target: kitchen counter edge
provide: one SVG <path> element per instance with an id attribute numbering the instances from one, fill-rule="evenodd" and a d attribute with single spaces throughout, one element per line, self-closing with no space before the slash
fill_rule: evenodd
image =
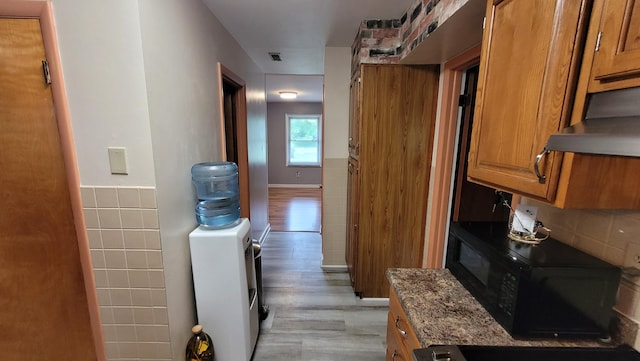
<path id="1" fill-rule="evenodd" d="M 614 334 L 610 342 L 603 342 L 599 340 L 518 339 L 513 338 L 480 304 L 458 281 L 447 269 L 399 268 L 391 268 L 387 270 L 387 278 L 398 299 L 422 346 L 453 344 L 458 345 L 472 345 L 568 347 L 610 347 L 624 343 L 633 344 L 638 330 L 634 323 L 623 317 L 618 317 Z"/>

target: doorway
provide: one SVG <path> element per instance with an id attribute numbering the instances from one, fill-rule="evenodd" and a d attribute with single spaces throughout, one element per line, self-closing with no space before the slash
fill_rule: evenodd
<path id="1" fill-rule="evenodd" d="M 238 169 L 238 173 L 240 204 L 240 217 L 250 219 L 250 180 L 248 160 L 247 127 L 246 84 L 242 79 L 227 68 L 219 63 L 220 84 L 221 120 L 221 124 L 224 142 L 222 152 L 226 161 L 237 163 Z"/>

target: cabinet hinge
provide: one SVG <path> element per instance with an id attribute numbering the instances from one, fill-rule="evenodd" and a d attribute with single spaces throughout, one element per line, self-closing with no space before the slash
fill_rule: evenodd
<path id="1" fill-rule="evenodd" d="M 42 60 L 42 62 L 43 76 L 46 84 L 51 84 L 51 79 L 49 67 L 48 63 L 46 60 Z"/>
<path id="2" fill-rule="evenodd" d="M 458 104 L 458 106 L 463 107 L 470 105 L 470 100 L 471 100 L 470 96 L 465 94 L 461 94 L 459 97 Z"/>
<path id="3" fill-rule="evenodd" d="M 599 32 L 597 36 L 595 48 L 596 53 L 598 51 L 599 51 L 601 40 L 602 32 Z"/>

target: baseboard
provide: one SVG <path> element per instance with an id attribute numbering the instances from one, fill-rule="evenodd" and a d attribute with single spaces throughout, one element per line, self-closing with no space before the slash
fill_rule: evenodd
<path id="1" fill-rule="evenodd" d="M 347 272 L 348 269 L 346 265 L 321 265 L 321 269 L 325 272 Z"/>
<path id="2" fill-rule="evenodd" d="M 388 307 L 389 302 L 389 298 L 364 298 L 360 299 L 356 298 L 356 304 L 364 306 L 379 306 L 383 307 L 387 306 Z"/>
<path id="3" fill-rule="evenodd" d="M 322 184 L 268 184 L 268 188 L 318 188 L 322 188 Z"/>
<path id="4" fill-rule="evenodd" d="M 262 245 L 263 245 L 267 238 L 270 232 L 271 228 L 270 222 L 269 224 L 268 222 L 260 237 L 258 240 L 259 244 Z"/>

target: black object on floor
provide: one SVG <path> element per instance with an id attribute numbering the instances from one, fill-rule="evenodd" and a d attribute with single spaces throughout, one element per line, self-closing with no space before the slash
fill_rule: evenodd
<path id="1" fill-rule="evenodd" d="M 254 262 L 256 278 L 258 298 L 258 305 L 259 319 L 262 320 L 267 319 L 269 311 L 269 306 L 264 304 L 263 287 L 262 277 L 261 256 L 261 245 L 257 240 L 253 239 L 252 244 L 254 255 Z"/>

